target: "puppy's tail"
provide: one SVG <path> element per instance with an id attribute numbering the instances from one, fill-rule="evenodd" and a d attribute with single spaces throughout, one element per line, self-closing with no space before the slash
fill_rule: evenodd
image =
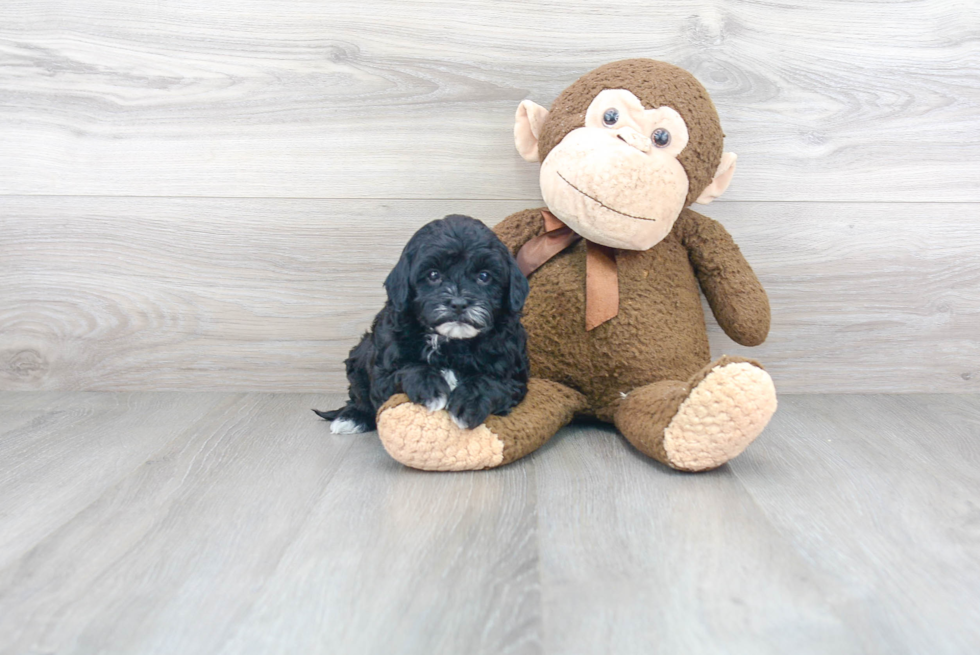
<path id="1" fill-rule="evenodd" d="M 331 422 L 330 429 L 333 434 L 353 434 L 365 432 L 376 429 L 374 416 L 369 412 L 348 404 L 341 409 L 329 411 L 312 410 L 320 417 Z"/>
<path id="2" fill-rule="evenodd" d="M 312 411 L 319 416 L 325 420 L 332 421 L 338 417 L 342 409 L 333 410 L 327 411 L 321 411 L 314 409 Z"/>

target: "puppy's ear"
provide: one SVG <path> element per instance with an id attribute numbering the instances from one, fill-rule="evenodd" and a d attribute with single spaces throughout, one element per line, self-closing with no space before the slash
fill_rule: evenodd
<path id="1" fill-rule="evenodd" d="M 409 247 L 406 246 L 398 262 L 386 278 L 384 285 L 389 299 L 396 312 L 402 312 L 407 309 L 410 292 L 410 273 L 411 265 L 410 260 Z"/>
<path id="2" fill-rule="evenodd" d="M 529 293 L 529 284 L 527 278 L 520 270 L 516 262 L 508 251 L 507 255 L 510 262 L 509 297 L 509 305 L 511 312 L 519 312 L 523 307 L 526 299 Z"/>

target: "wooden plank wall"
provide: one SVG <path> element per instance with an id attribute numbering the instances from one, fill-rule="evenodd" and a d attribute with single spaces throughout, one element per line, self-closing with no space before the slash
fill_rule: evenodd
<path id="1" fill-rule="evenodd" d="M 770 292 L 775 317 L 769 342 L 757 349 L 740 349 L 711 325 L 714 352 L 750 353 L 768 365 L 781 391 L 980 391 L 980 8 L 958 0 L 779 2 L 741 0 L 579 3 L 478 0 L 435 1 L 187 0 L 7 0 L 0 11 L 0 389 L 338 391 L 344 388 L 341 361 L 382 302 L 381 282 L 408 236 L 424 222 L 451 212 L 470 213 L 492 225 L 514 210 L 540 204 L 535 167 L 520 160 L 512 144 L 512 112 L 524 97 L 546 105 L 577 76 L 609 60 L 647 55 L 691 69 L 713 94 L 728 136 L 725 147 L 740 154 L 738 174 L 727 196 L 703 211 L 729 227 Z"/>

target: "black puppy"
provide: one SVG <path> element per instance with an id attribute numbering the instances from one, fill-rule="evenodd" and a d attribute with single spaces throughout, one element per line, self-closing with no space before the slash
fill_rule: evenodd
<path id="1" fill-rule="evenodd" d="M 374 430 L 377 409 L 393 394 L 404 391 L 412 402 L 425 405 L 431 412 L 446 408 L 459 427 L 475 428 L 491 414 L 507 414 L 526 395 L 529 366 L 526 351 L 526 332 L 518 319 L 530 286 L 505 245 L 482 222 L 462 215 L 451 215 L 423 226 L 409 241 L 384 284 L 389 298 L 370 328 L 345 361 L 349 383 L 349 399 L 342 409 L 316 413 L 331 422 L 331 431 L 340 435 Z"/>

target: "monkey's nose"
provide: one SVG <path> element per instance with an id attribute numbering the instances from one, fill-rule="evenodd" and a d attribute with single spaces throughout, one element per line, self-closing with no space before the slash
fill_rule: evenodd
<path id="1" fill-rule="evenodd" d="M 627 127 L 617 131 L 617 137 L 629 145 L 645 153 L 649 153 L 652 147 L 652 143 L 650 138 L 641 134 L 633 128 Z"/>

